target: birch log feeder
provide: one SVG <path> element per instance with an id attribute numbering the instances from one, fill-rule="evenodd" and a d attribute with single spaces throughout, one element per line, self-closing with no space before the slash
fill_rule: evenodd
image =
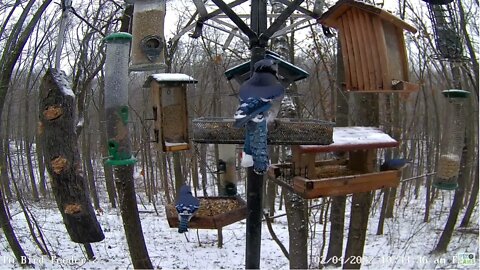
<path id="1" fill-rule="evenodd" d="M 43 132 L 45 140 L 45 157 L 47 170 L 50 175 L 52 189 L 68 233 L 72 241 L 78 243 L 87 243 L 98 242 L 104 240 L 104 235 L 97 219 L 89 197 L 87 183 L 83 176 L 82 167 L 79 152 L 77 147 L 76 120 L 75 110 L 76 106 L 74 94 L 68 84 L 65 74 L 61 71 L 51 68 L 46 73 L 42 80 L 40 87 L 40 127 L 39 132 Z"/>

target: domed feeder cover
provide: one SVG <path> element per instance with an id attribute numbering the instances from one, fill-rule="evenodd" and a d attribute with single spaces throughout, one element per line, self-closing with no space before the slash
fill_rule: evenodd
<path id="1" fill-rule="evenodd" d="M 468 91 L 456 89 L 443 90 L 442 93 L 447 100 L 442 133 L 441 148 L 436 177 L 434 181 L 433 186 L 439 189 L 446 190 L 453 190 L 458 188 L 457 178 L 459 173 L 462 153 L 464 145 L 465 125 L 464 106 L 470 93 Z"/>

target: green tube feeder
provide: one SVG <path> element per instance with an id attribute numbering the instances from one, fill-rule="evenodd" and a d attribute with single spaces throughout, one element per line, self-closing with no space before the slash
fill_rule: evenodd
<path id="1" fill-rule="evenodd" d="M 446 190 L 454 190 L 458 188 L 457 178 L 460 170 L 461 158 L 464 145 L 465 135 L 465 115 L 464 108 L 470 94 L 468 91 L 456 89 L 443 90 L 442 93 L 446 99 L 444 112 L 445 112 L 442 132 L 441 147 L 436 176 L 433 183 L 433 186 L 439 189 Z"/>
<path id="2" fill-rule="evenodd" d="M 128 99 L 128 70 L 130 43 L 132 38 L 131 34 L 119 32 L 110 35 L 105 38 L 106 46 L 105 83 L 105 100 L 106 120 L 109 158 L 105 163 L 114 166 L 120 166 L 131 165 L 135 163 L 136 159 L 132 157 L 131 150 L 128 127 L 127 125 L 129 116 Z"/>

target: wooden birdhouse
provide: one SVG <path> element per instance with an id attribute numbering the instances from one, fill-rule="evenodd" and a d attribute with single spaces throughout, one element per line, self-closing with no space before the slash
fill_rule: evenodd
<path id="1" fill-rule="evenodd" d="M 409 82 L 407 54 L 404 37 L 404 29 L 415 34 L 417 30 L 414 27 L 390 13 L 375 6 L 352 0 L 340 0 L 319 18 L 319 22 L 323 25 L 337 29 L 341 46 L 345 76 L 345 90 L 363 92 L 379 92 L 402 93 L 418 90 L 418 84 Z"/>
<path id="2" fill-rule="evenodd" d="M 153 117 L 155 122 L 154 127 L 154 140 L 163 151 L 179 151 L 189 149 L 188 126 L 187 99 L 187 84 L 197 83 L 197 80 L 185 74 L 173 73 L 161 73 L 151 75 L 147 80 L 144 87 L 150 87 L 151 91 L 153 106 Z"/>

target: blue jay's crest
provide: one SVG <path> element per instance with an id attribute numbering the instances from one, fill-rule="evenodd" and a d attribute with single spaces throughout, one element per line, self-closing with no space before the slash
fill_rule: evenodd
<path id="1" fill-rule="evenodd" d="M 188 223 L 191 218 L 200 207 L 200 202 L 198 198 L 194 197 L 191 192 L 191 188 L 189 186 L 183 185 L 180 189 L 178 198 L 175 207 L 178 213 L 178 217 L 180 222 L 178 232 L 180 233 L 188 231 Z"/>
<path id="2" fill-rule="evenodd" d="M 393 170 L 398 170 L 402 169 L 407 166 L 410 161 L 408 161 L 405 159 L 389 159 L 391 160 L 386 160 L 380 167 L 380 171 Z"/>
<path id="3" fill-rule="evenodd" d="M 278 65 L 274 60 L 270 59 L 264 59 L 257 61 L 254 65 L 254 72 L 263 73 L 267 72 L 273 74 L 273 75 L 277 75 L 278 71 Z"/>

